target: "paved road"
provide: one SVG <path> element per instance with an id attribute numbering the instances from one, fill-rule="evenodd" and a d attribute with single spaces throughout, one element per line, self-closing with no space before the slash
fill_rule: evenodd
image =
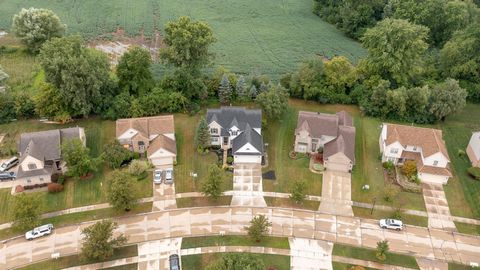
<path id="1" fill-rule="evenodd" d="M 418 227 L 408 226 L 403 232 L 389 231 L 380 229 L 375 220 L 368 220 L 351 217 L 341 217 L 304 210 L 255 207 L 204 207 L 166 210 L 161 212 L 154 212 L 116 219 L 119 225 L 118 232 L 126 234 L 129 238 L 129 243 L 138 243 L 174 237 L 184 237 L 217 234 L 223 231 L 228 234 L 245 234 L 244 228 L 254 215 L 265 214 L 273 224 L 269 233 L 276 236 L 297 237 L 322 240 L 366 247 L 375 248 L 378 241 L 386 239 L 390 242 L 391 251 L 409 254 L 421 257 L 442 260 L 451 260 L 465 264 L 474 263 L 480 263 L 480 237 Z M 57 229 L 51 236 L 29 242 L 20 238 L 0 245 L 0 269 L 7 269 L 50 258 L 52 253 L 58 252 L 62 255 L 79 252 L 81 239 L 80 230 L 93 223 L 89 222 L 78 226 L 69 226 Z"/>

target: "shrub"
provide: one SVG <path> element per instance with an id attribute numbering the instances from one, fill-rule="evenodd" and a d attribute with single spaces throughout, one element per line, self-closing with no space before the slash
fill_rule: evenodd
<path id="1" fill-rule="evenodd" d="M 405 162 L 401 169 L 402 173 L 410 179 L 411 177 L 417 173 L 417 166 L 415 161 L 410 161 L 410 160 Z"/>
<path id="2" fill-rule="evenodd" d="M 385 189 L 384 196 L 385 197 L 383 197 L 386 202 L 392 202 L 396 195 L 397 195 L 398 191 L 393 185 L 388 185 Z"/>
<path id="3" fill-rule="evenodd" d="M 387 253 L 389 250 L 389 244 L 387 240 L 383 240 L 385 241 L 381 241 L 377 242 L 376 257 L 377 259 L 381 261 L 385 261 L 387 257 Z"/>
<path id="4" fill-rule="evenodd" d="M 391 218 L 394 219 L 401 220 L 402 218 L 402 213 L 400 209 L 397 209 L 392 213 Z"/>
<path id="5" fill-rule="evenodd" d="M 24 191 L 25 189 L 22 187 L 24 186 L 18 185 L 15 187 L 15 193 L 20 193 Z"/>
<path id="6" fill-rule="evenodd" d="M 385 167 L 385 169 L 390 172 L 393 171 L 394 167 L 394 163 L 391 161 L 386 161 L 388 162 L 384 162 L 382 165 L 384 169 Z"/>
<path id="7" fill-rule="evenodd" d="M 227 158 L 227 162 L 228 164 L 232 164 L 234 160 L 232 156 L 228 156 Z"/>
<path id="8" fill-rule="evenodd" d="M 131 175 L 138 176 L 142 175 L 148 168 L 148 164 L 144 161 L 140 160 L 133 160 L 130 164 L 128 168 L 128 170 Z"/>
<path id="9" fill-rule="evenodd" d="M 414 174 L 416 175 L 413 175 L 408 179 L 409 181 L 417 184 L 418 186 L 421 182 L 421 181 L 419 177 L 417 176 L 419 175 Z"/>
<path id="10" fill-rule="evenodd" d="M 480 168 L 476 167 L 471 167 L 467 170 L 468 172 L 468 174 L 472 177 L 477 180 L 480 180 Z"/>
<path id="11" fill-rule="evenodd" d="M 64 187 L 63 185 L 56 183 L 49 183 L 48 186 L 48 192 L 51 193 L 57 193 L 63 191 Z"/>

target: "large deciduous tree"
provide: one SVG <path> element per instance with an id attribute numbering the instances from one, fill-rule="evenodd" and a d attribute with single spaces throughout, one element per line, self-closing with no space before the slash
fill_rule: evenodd
<path id="1" fill-rule="evenodd" d="M 456 80 L 452 79 L 447 79 L 445 82 L 437 84 L 432 87 L 432 91 L 431 102 L 429 110 L 436 120 L 445 120 L 446 116 L 454 113 L 462 109 L 466 105 L 466 101 L 467 93 L 465 89 L 461 88 Z"/>
<path id="2" fill-rule="evenodd" d="M 136 195 L 137 191 L 135 183 L 136 180 L 131 175 L 124 171 L 119 170 L 115 170 L 109 174 L 106 181 L 108 185 L 107 190 L 107 198 L 111 206 L 119 210 L 129 211 L 135 206 L 137 202 Z"/>
<path id="3" fill-rule="evenodd" d="M 12 28 L 14 33 L 27 47 L 30 52 L 34 53 L 38 53 L 42 45 L 51 38 L 63 36 L 66 26 L 62 24 L 58 16 L 53 11 L 46 9 L 38 9 L 33 7 L 28 9 L 23 9 L 17 14 L 13 18 Z"/>
<path id="4" fill-rule="evenodd" d="M 81 251 L 81 256 L 88 260 L 104 260 L 110 257 L 114 254 L 114 249 L 119 247 L 123 245 L 127 242 L 127 238 L 122 234 L 116 237 L 113 237 L 113 231 L 117 228 L 117 224 L 109 220 L 103 220 L 83 229 L 82 233 L 84 236 L 83 243 Z"/>
<path id="5" fill-rule="evenodd" d="M 287 111 L 288 107 L 288 99 L 289 95 L 286 89 L 279 85 L 270 88 L 268 91 L 260 93 L 256 98 L 256 102 L 262 107 L 264 113 L 266 114 L 267 118 L 274 119 L 278 119 Z"/>
<path id="6" fill-rule="evenodd" d="M 42 206 L 41 202 L 38 196 L 22 194 L 15 196 L 13 208 L 13 222 L 12 227 L 19 231 L 25 231 L 34 228 L 40 224 L 40 213 Z"/>
<path id="7" fill-rule="evenodd" d="M 131 159 L 133 156 L 132 152 L 127 149 L 120 144 L 118 140 L 115 139 L 105 145 L 103 154 L 104 158 L 103 158 L 110 167 L 114 169 L 119 168 L 122 164 L 124 162 Z"/>
<path id="8" fill-rule="evenodd" d="M 413 24 L 405 20 L 387 18 L 377 24 L 375 27 L 368 29 L 362 39 L 363 46 L 368 50 L 368 57 L 362 61 L 362 67 L 368 75 L 380 75 L 382 78 L 390 81 L 393 87 L 404 85 L 409 85 L 414 77 L 422 72 L 423 56 L 428 46 L 426 42 L 428 31 L 428 27 Z"/>
<path id="9" fill-rule="evenodd" d="M 207 197 L 211 198 L 215 200 L 219 198 L 221 196 L 222 192 L 223 176 L 224 178 L 223 171 L 215 164 L 211 164 L 208 169 L 208 176 L 207 180 L 203 183 L 202 188 L 202 193 Z"/>
<path id="10" fill-rule="evenodd" d="M 229 253 L 222 255 L 222 257 L 216 261 L 213 262 L 207 266 L 206 270 L 262 270 L 266 269 L 263 261 L 258 255 L 247 253 Z"/>
<path id="11" fill-rule="evenodd" d="M 86 48 L 81 37 L 76 36 L 61 38 L 55 38 L 44 44 L 40 53 L 40 62 L 42 67 L 45 71 L 45 80 L 50 83 L 58 90 L 63 103 L 66 107 L 67 112 L 72 116 L 87 116 L 92 112 L 98 112 L 99 108 L 103 108 L 104 98 L 104 94 L 107 93 L 110 85 L 110 66 L 108 58 L 105 54 L 93 49 Z"/>
<path id="12" fill-rule="evenodd" d="M 192 21 L 189 17 L 183 16 L 176 21 L 168 22 L 165 27 L 165 36 L 163 41 L 168 46 L 163 50 L 161 52 L 161 57 L 169 63 L 177 67 L 191 69 L 198 69 L 208 64 L 213 56 L 209 49 L 210 45 L 216 41 L 210 28 L 206 22 Z"/>
<path id="13" fill-rule="evenodd" d="M 99 162 L 99 159 L 92 159 L 89 155 L 89 150 L 80 139 L 70 139 L 63 142 L 61 147 L 63 160 L 65 161 L 68 169 L 67 174 L 75 177 L 79 177 L 86 176 L 90 172 L 96 168 L 96 163 Z"/>
<path id="14" fill-rule="evenodd" d="M 140 47 L 133 47 L 121 57 L 117 66 L 117 75 L 119 82 L 118 82 L 120 89 L 128 91 L 132 96 L 141 96 L 147 93 L 154 85 L 153 77 L 150 69 L 152 62 L 149 51 Z"/>

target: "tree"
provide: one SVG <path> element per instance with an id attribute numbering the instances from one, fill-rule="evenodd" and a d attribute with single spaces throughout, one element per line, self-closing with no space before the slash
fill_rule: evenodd
<path id="1" fill-rule="evenodd" d="M 137 202 L 136 197 L 137 190 L 136 189 L 135 181 L 132 176 L 124 171 L 115 170 L 109 174 L 107 178 L 107 198 L 111 206 L 119 210 L 129 211 L 135 206 Z"/>
<path id="2" fill-rule="evenodd" d="M 267 91 L 261 93 L 257 96 L 256 101 L 262 108 L 268 118 L 273 119 L 278 119 L 287 111 L 288 107 L 288 100 L 289 94 L 284 88 L 279 85 L 272 87 Z"/>
<path id="3" fill-rule="evenodd" d="M 246 82 L 244 76 L 242 75 L 240 75 L 237 81 L 235 89 L 238 100 L 244 102 L 250 100 Z"/>
<path id="4" fill-rule="evenodd" d="M 105 117 L 109 119 L 115 120 L 119 118 L 127 118 L 131 116 L 131 103 L 133 98 L 127 91 L 123 91 L 114 98 L 110 105 L 108 110 L 105 114 Z"/>
<path id="5" fill-rule="evenodd" d="M 466 90 L 460 87 L 457 80 L 451 79 L 447 79 L 445 82 L 437 84 L 432 87 L 432 91 L 430 107 L 429 111 L 433 116 L 436 120 L 440 120 L 444 121 L 447 116 L 452 114 L 462 109 L 465 107 L 467 94 Z"/>
<path id="6" fill-rule="evenodd" d="M 0 87 L 2 87 L 6 85 L 6 82 L 9 77 L 9 75 L 4 71 L 2 66 L 0 64 Z"/>
<path id="7" fill-rule="evenodd" d="M 40 225 L 40 213 L 42 204 L 38 196 L 30 195 L 23 194 L 15 196 L 13 208 L 13 222 L 12 227 L 18 231 L 26 231 Z"/>
<path id="8" fill-rule="evenodd" d="M 219 260 L 213 262 L 207 266 L 206 270 L 265 270 L 265 265 L 262 259 L 258 255 L 247 253 L 228 253 L 223 255 Z"/>
<path id="9" fill-rule="evenodd" d="M 338 24 L 340 29 L 348 36 L 352 38 L 357 39 L 361 37 L 365 32 L 369 28 L 375 25 L 378 21 L 382 19 L 383 12 L 385 4 L 385 0 L 344 0 L 342 4 L 338 7 L 338 14 L 340 18 Z"/>
<path id="10" fill-rule="evenodd" d="M 346 94 L 347 90 L 351 89 L 358 80 L 358 75 L 355 68 L 348 60 L 348 59 L 342 56 L 336 56 L 329 61 L 324 62 L 324 66 L 325 84 L 335 90 L 336 94 Z"/>
<path id="11" fill-rule="evenodd" d="M 132 47 L 121 57 L 117 66 L 117 74 L 119 87 L 123 90 L 128 91 L 132 95 L 136 97 L 146 94 L 154 85 L 154 80 L 150 68 L 152 63 L 151 56 L 148 50 L 140 47 Z"/>
<path id="12" fill-rule="evenodd" d="M 256 98 L 258 95 L 258 91 L 255 85 L 252 85 L 249 91 L 251 93 L 249 93 L 251 98 L 253 99 L 257 99 Z"/>
<path id="13" fill-rule="evenodd" d="M 422 59 L 424 53 L 428 47 L 426 40 L 428 32 L 428 28 L 413 24 L 405 20 L 387 18 L 380 22 L 374 27 L 367 30 L 365 34 L 362 38 L 362 43 L 368 52 L 367 58 L 363 60 L 361 64 L 365 72 L 370 75 L 378 75 L 382 78 L 390 81 L 394 87 L 396 86 L 407 85 L 411 83 L 412 78 L 420 73 L 422 68 L 423 63 Z"/>
<path id="14" fill-rule="evenodd" d="M 260 242 L 263 237 L 268 231 L 272 224 L 265 215 L 258 215 L 253 218 L 250 222 L 250 226 L 244 228 L 247 230 L 249 237 L 250 237 L 257 242 Z"/>
<path id="15" fill-rule="evenodd" d="M 387 253 L 389 250 L 389 244 L 387 240 L 383 240 L 385 241 L 381 241 L 377 242 L 376 254 L 376 258 L 382 261 L 385 261 L 387 257 Z"/>
<path id="16" fill-rule="evenodd" d="M 224 74 L 218 90 L 219 99 L 221 104 L 229 104 L 231 100 L 232 96 L 232 90 L 230 82 L 226 74 Z"/>
<path id="17" fill-rule="evenodd" d="M 160 87 L 166 91 L 171 92 L 178 92 L 182 94 L 186 100 L 191 101 L 197 99 L 203 99 L 208 97 L 208 90 L 201 75 L 197 70 L 193 72 L 184 68 L 177 68 L 172 73 L 167 75 L 160 83 Z"/>
<path id="18" fill-rule="evenodd" d="M 17 118 L 26 118 L 31 117 L 35 115 L 35 105 L 34 101 L 31 97 L 30 95 L 25 92 L 19 92 L 14 95 L 15 109 L 16 114 Z"/>
<path id="19" fill-rule="evenodd" d="M 62 24 L 58 16 L 53 11 L 46 9 L 37 9 L 32 7 L 28 9 L 22 9 L 18 14 L 14 15 L 12 27 L 14 33 L 27 47 L 30 52 L 34 53 L 38 53 L 42 45 L 47 41 L 55 37 L 61 37 L 65 33 L 66 25 Z"/>
<path id="20" fill-rule="evenodd" d="M 413 176 L 416 175 L 417 171 L 417 166 L 415 161 L 413 161 L 409 160 L 405 162 L 401 169 L 402 173 L 409 179 Z"/>
<path id="21" fill-rule="evenodd" d="M 195 144 L 196 146 L 198 151 L 202 151 L 207 148 L 210 144 L 210 132 L 209 127 L 204 117 L 202 117 L 196 130 L 195 137 Z"/>
<path id="22" fill-rule="evenodd" d="M 202 184 L 202 193 L 206 196 L 215 200 L 219 198 L 222 194 L 223 174 L 222 170 L 215 164 L 211 164 L 208 169 L 208 177 L 206 181 Z"/>
<path id="23" fill-rule="evenodd" d="M 145 174 L 149 166 L 148 165 L 146 161 L 135 159 L 130 164 L 128 168 L 128 172 L 132 175 L 137 177 L 142 175 Z"/>
<path id="24" fill-rule="evenodd" d="M 165 29 L 165 35 L 163 41 L 168 47 L 161 51 L 160 55 L 162 59 L 176 67 L 198 70 L 208 64 L 213 56 L 209 49 L 209 48 L 216 40 L 213 35 L 213 32 L 206 22 L 192 21 L 189 17 L 183 16 L 176 21 L 171 21 L 166 24 Z"/>
<path id="25" fill-rule="evenodd" d="M 304 201 L 306 197 L 306 183 L 303 181 L 295 181 L 292 186 L 291 188 L 291 192 L 290 199 L 296 203 L 299 204 L 303 204 Z"/>
<path id="26" fill-rule="evenodd" d="M 122 164 L 124 162 L 132 158 L 133 156 L 132 152 L 127 149 L 120 144 L 118 140 L 115 139 L 108 143 L 104 145 L 103 160 L 105 160 L 109 166 L 110 167 L 114 169 L 119 168 Z"/>
<path id="27" fill-rule="evenodd" d="M 110 257 L 114 254 L 114 249 L 119 247 L 123 245 L 127 242 L 127 238 L 122 234 L 116 237 L 113 237 L 113 231 L 117 228 L 117 224 L 109 220 L 103 220 L 83 229 L 82 233 L 84 236 L 82 248 L 81 255 L 84 259 L 97 261 L 100 260 L 104 260 Z"/>
<path id="28" fill-rule="evenodd" d="M 130 115 L 133 117 L 141 117 L 146 116 L 146 112 L 145 111 L 140 103 L 139 99 L 133 99 L 130 104 L 130 109 L 129 107 L 130 113 Z"/>
<path id="29" fill-rule="evenodd" d="M 59 91 L 51 84 L 42 82 L 39 87 L 37 93 L 34 98 L 35 106 L 36 113 L 40 116 L 45 117 L 52 117 L 55 121 L 59 120 L 57 118 L 61 117 L 63 119 L 71 117 L 67 111 L 67 107 L 64 103 Z"/>
<path id="30" fill-rule="evenodd" d="M 45 72 L 45 78 L 47 82 L 52 84 L 57 89 L 62 100 L 62 106 L 65 106 L 68 113 L 72 116 L 87 116 L 92 112 L 99 112 L 99 109 L 103 107 L 105 100 L 104 94 L 107 93 L 110 86 L 110 66 L 108 58 L 105 54 L 93 49 L 86 48 L 81 37 L 76 36 L 61 38 L 54 38 L 44 44 L 40 53 L 40 63 Z"/>
<path id="31" fill-rule="evenodd" d="M 0 123 L 5 123 L 11 121 L 11 120 L 16 118 L 15 106 L 15 102 L 13 97 L 12 96 L 12 95 L 7 92 L 0 92 L 0 109 L 1 107 L 0 114 Z"/>
<path id="32" fill-rule="evenodd" d="M 75 138 L 63 142 L 61 147 L 63 160 L 65 161 L 68 169 L 67 174 L 75 177 L 79 177 L 86 176 L 88 173 L 96 168 L 95 163 L 98 162 L 98 159 L 91 159 L 89 155 L 89 150 L 80 139 Z"/>

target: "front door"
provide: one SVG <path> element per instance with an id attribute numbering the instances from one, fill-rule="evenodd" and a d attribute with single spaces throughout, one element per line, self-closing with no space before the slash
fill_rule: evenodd
<path id="1" fill-rule="evenodd" d="M 141 153 L 145 152 L 145 145 L 143 141 L 139 141 L 138 144 L 140 154 Z"/>
<path id="2" fill-rule="evenodd" d="M 228 145 L 228 142 L 229 138 L 227 137 L 223 137 L 223 145 Z"/>

